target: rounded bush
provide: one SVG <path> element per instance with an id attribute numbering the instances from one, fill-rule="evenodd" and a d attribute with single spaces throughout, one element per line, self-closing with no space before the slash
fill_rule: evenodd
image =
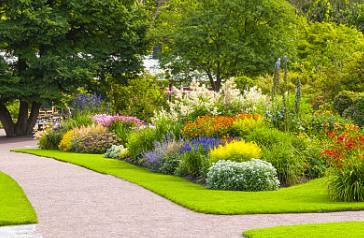
<path id="1" fill-rule="evenodd" d="M 343 94 L 339 94 L 341 95 L 338 95 L 334 98 L 333 105 L 334 110 L 340 114 L 341 115 L 343 115 L 343 112 L 353 104 L 353 100 L 348 96 Z"/>
<path id="2" fill-rule="evenodd" d="M 275 190 L 279 188 L 279 181 L 277 177 L 277 173 L 275 168 L 269 163 L 261 160 L 255 159 L 245 162 L 237 162 L 220 160 L 211 167 L 209 169 L 207 176 L 207 187 L 214 189 L 233 190 L 248 191 L 254 191 Z"/>
<path id="3" fill-rule="evenodd" d="M 116 135 L 108 130 L 108 129 L 100 125 L 92 125 L 94 126 L 76 128 L 69 131 L 64 135 L 59 145 L 59 149 L 65 151 L 71 151 L 83 153 L 105 153 L 107 149 L 111 147 L 114 144 L 118 144 L 119 140 L 118 142 Z"/>

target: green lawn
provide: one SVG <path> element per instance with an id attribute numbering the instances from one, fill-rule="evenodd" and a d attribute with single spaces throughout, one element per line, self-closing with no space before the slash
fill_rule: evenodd
<path id="1" fill-rule="evenodd" d="M 70 153 L 65 152 L 35 149 L 22 149 L 15 151 L 28 153 L 48 157 L 78 165 L 102 173 L 112 175 L 139 185 L 160 195 L 178 204 L 198 212 L 217 214 L 247 214 L 270 213 L 290 213 L 313 212 L 348 210 L 364 210 L 364 202 L 359 203 L 337 202 L 330 201 L 327 196 L 326 179 L 318 179 L 301 185 L 280 189 L 279 191 L 259 192 L 247 192 L 210 190 L 200 185 L 191 182 L 179 177 L 154 173 L 123 161 L 102 158 L 103 155 Z"/>
<path id="2" fill-rule="evenodd" d="M 23 191 L 15 181 L 4 173 L 0 172 L 0 226 L 7 225 L 26 224 L 37 223 L 37 218 L 34 210 L 26 196 Z"/>
<path id="3" fill-rule="evenodd" d="M 283 226 L 271 228 L 251 230 L 243 233 L 246 238 L 364 238 L 364 222 L 343 222 L 341 223 L 336 223 L 314 224 L 301 225 L 289 226 Z"/>

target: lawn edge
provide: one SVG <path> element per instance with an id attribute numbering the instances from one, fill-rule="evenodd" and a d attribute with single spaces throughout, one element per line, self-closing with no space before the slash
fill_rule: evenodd
<path id="1" fill-rule="evenodd" d="M 101 171 L 82 165 L 58 158 L 52 156 L 40 155 L 35 152 L 37 151 L 28 151 L 31 150 L 41 150 L 36 148 L 21 148 L 19 149 L 11 149 L 12 152 L 28 154 L 33 155 L 38 157 L 42 157 L 56 160 L 57 161 L 70 164 L 76 166 L 81 167 L 100 174 L 108 175 L 127 182 L 140 187 L 166 199 L 167 200 L 188 210 L 203 214 L 218 215 L 227 215 L 231 216 L 246 215 L 261 215 L 282 214 L 319 213 L 329 213 L 345 211 L 363 211 L 364 208 L 355 208 L 349 209 L 341 208 L 330 210 L 320 210 L 316 209 L 299 211 L 289 211 L 265 212 L 263 213 L 258 211 L 254 212 L 246 211 L 248 212 L 225 212 L 211 211 L 207 211 L 203 209 L 200 209 L 186 205 L 162 193 L 157 190 L 135 182 L 123 177 L 121 177 Z M 126 161 L 124 162 L 136 167 L 144 169 L 148 173 L 154 173 L 142 167 L 139 167 Z M 182 178 L 187 182 L 192 182 L 186 179 Z M 302 184 L 296 185 L 301 186 Z M 47 151 L 52 151 L 51 149 Z M 173 176 L 172 174 L 168 176 Z"/>

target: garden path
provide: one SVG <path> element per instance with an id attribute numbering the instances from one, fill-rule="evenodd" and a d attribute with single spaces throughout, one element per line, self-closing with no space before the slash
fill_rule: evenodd
<path id="1" fill-rule="evenodd" d="M 81 238 L 146 237 L 181 237 L 185 238 L 192 237 L 241 237 L 241 232 L 248 229 L 284 225 L 309 223 L 347 221 L 354 220 L 364 220 L 364 211 L 304 214 L 250 215 L 236 215 L 232 216 L 200 214 L 186 209 L 134 184 L 106 175 L 101 174 L 70 164 L 26 154 L 13 153 L 8 150 L 12 148 L 35 146 L 35 142 L 30 139 L 0 139 L 0 170 L 10 175 L 22 186 L 35 209 L 37 213 L 39 221 L 36 229 L 46 238 Z"/>

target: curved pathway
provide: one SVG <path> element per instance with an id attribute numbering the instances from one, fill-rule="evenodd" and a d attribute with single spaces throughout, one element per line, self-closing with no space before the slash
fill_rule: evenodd
<path id="1" fill-rule="evenodd" d="M 249 215 L 236 215 L 232 216 L 220 215 L 209 215 L 197 213 L 179 206 L 161 197 L 138 186 L 111 176 L 100 174 L 80 167 L 50 159 L 41 158 L 36 156 L 9 152 L 9 148 L 18 148 L 36 145 L 34 141 L 27 139 L 8 140 L 0 139 L 0 169 L 14 178 L 22 186 L 37 212 L 39 222 L 37 230 L 46 238 L 104 238 L 124 237 L 129 238 L 154 237 L 158 238 L 169 237 L 217 237 L 221 238 L 240 237 L 243 230 L 255 228 L 294 224 L 359 220 L 364 220 L 364 211 L 308 214 Z"/>

